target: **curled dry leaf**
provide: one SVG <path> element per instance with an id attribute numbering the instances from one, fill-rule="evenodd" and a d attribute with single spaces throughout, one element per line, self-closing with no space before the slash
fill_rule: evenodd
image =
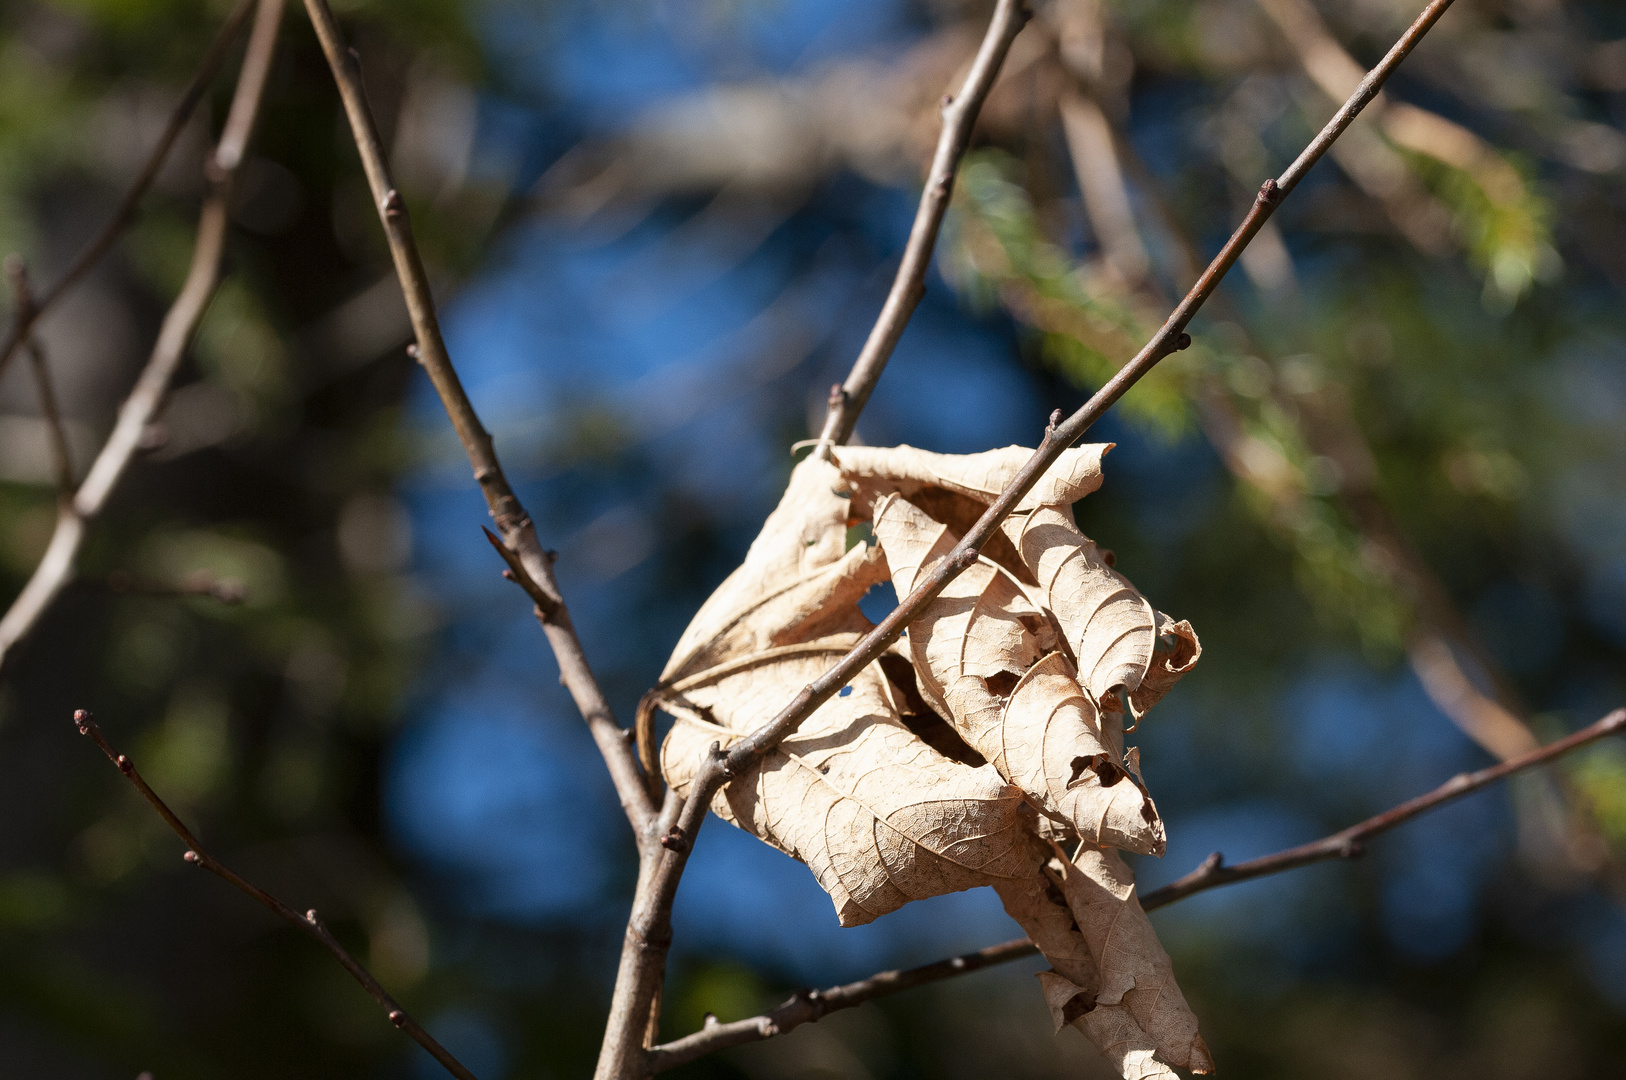
<path id="1" fill-rule="evenodd" d="M 1059 818 L 1089 840 L 1160 855 L 1166 846 L 1163 825 L 1149 797 L 1124 767 L 1116 731 L 1104 734 L 1096 705 L 1080 688 L 1070 663 L 1057 652 L 1041 656 L 1038 638 L 1048 622 L 1009 573 L 984 560 L 957 577 L 913 623 L 907 635 L 924 697 L 944 712 L 964 738 L 1007 779 L 1030 795 L 1045 814 Z M 922 574 L 953 548 L 959 538 L 905 499 L 891 494 L 876 504 L 875 529 L 900 596 L 911 590 Z"/>
<path id="2" fill-rule="evenodd" d="M 1097 1013 L 1120 1007 L 1132 1018 L 1165 1062 L 1198 1073 L 1214 1071 L 1209 1051 L 1198 1032 L 1198 1023 L 1175 982 L 1171 963 L 1138 900 L 1133 875 L 1115 850 L 1084 843 L 1063 870 L 1063 890 L 1078 926 L 1098 964 Z"/>
<path id="3" fill-rule="evenodd" d="M 1041 982 L 1058 1024 L 1078 1026 L 1129 1079 L 1173 1077 L 1169 1065 L 1207 1072 L 1209 1057 L 1115 847 L 1162 854 L 1165 831 L 1139 774 L 1137 751 L 1123 751 L 1123 700 L 1137 720 L 1196 660 L 1201 650 L 1189 626 L 1157 613 L 1071 523 L 1066 505 L 1099 486 L 1102 445 L 1068 450 L 985 549 L 985 557 L 948 586 L 895 646 L 817 710 L 769 756 L 718 792 L 712 810 L 809 865 L 846 926 L 866 922 L 915 899 L 987 884 L 1053 965 Z M 685 794 L 711 745 L 728 745 L 766 721 L 871 627 L 856 603 L 871 586 L 890 577 L 901 596 L 954 544 L 1031 455 L 1021 447 L 957 457 L 908 448 L 841 447 L 834 463 L 805 459 L 744 561 L 697 612 L 648 700 L 677 719 L 661 748 L 660 769 L 676 790 Z M 849 527 L 872 515 L 879 545 L 852 544 Z M 1061 841 L 1079 845 L 1075 863 L 1056 856 Z"/>
<path id="4" fill-rule="evenodd" d="M 713 811 L 808 864 L 835 904 L 842 926 L 862 925 L 913 900 L 1035 874 L 1038 867 L 1029 851 L 1030 828 L 1021 793 L 1005 782 L 991 766 L 973 768 L 940 755 L 901 723 L 880 666 L 871 664 L 849 685 L 850 693 L 830 699 L 758 765 L 729 783 L 714 800 Z M 670 783 L 684 794 L 701 759 L 713 741 L 726 746 L 761 723 L 854 643 L 854 636 L 825 639 L 827 653 L 781 655 L 672 694 L 664 706 L 679 717 L 662 749 L 662 767 Z"/>

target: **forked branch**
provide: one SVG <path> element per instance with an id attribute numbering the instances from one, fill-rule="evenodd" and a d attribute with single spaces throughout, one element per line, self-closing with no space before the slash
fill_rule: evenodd
<path id="1" fill-rule="evenodd" d="M 1433 790 L 1325 838 L 1233 866 L 1226 866 L 1218 851 L 1188 875 L 1141 898 L 1141 905 L 1147 911 L 1173 904 L 1199 892 L 1324 861 L 1359 857 L 1370 839 L 1513 774 L 1550 761 L 1626 729 L 1626 708 L 1621 708 L 1581 730 L 1513 760 L 1471 773 L 1460 774 Z M 769 1013 L 723 1024 L 710 1017 L 702 1030 L 652 1049 L 653 1071 L 671 1069 L 723 1049 L 769 1039 L 834 1012 L 901 991 L 1037 954 L 1037 948 L 1025 937 L 911 969 L 880 972 L 865 979 L 819 991 L 800 991 Z"/>
<path id="2" fill-rule="evenodd" d="M 114 749 L 88 711 L 79 709 L 73 717 L 79 732 L 90 737 L 187 847 L 184 857 L 187 862 L 215 874 L 319 942 L 374 999 L 385 1012 L 390 1022 L 417 1042 L 459 1080 L 475 1080 L 474 1075 L 406 1013 L 364 966 L 345 950 L 313 909 L 301 913 L 288 904 L 238 875 L 207 852 L 195 836 L 164 801 L 146 782 L 130 759 Z"/>

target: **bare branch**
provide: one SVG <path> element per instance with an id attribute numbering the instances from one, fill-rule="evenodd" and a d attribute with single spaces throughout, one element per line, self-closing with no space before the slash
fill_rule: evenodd
<path id="1" fill-rule="evenodd" d="M 1583 729 L 1518 758 L 1474 773 L 1460 774 L 1434 790 L 1321 840 L 1229 867 L 1217 851 L 1190 874 L 1141 898 L 1142 907 L 1149 912 L 1203 891 L 1328 860 L 1354 858 L 1364 853 L 1364 841 L 1513 774 L 1552 760 L 1626 729 L 1626 708 L 1616 710 Z M 702 1030 L 651 1049 L 652 1071 L 668 1070 L 730 1047 L 769 1039 L 834 1012 L 900 991 L 1037 954 L 1037 947 L 1024 937 L 912 969 L 881 972 L 866 979 L 820 991 L 799 991 L 773 1011 L 747 1019 L 722 1024 L 710 1017 Z"/>
<path id="2" fill-rule="evenodd" d="M 191 266 L 181 290 L 166 315 L 148 362 L 120 410 L 113 430 L 73 498 L 61 506 L 51 542 L 35 572 L 0 621 L 0 665 L 20 639 L 30 631 L 73 575 L 73 564 L 89 523 L 100 513 L 163 402 L 172 379 L 218 283 L 228 227 L 231 185 L 258 113 L 282 17 L 284 0 L 260 0 L 226 125 L 204 168 L 211 187 L 202 207 Z M 40 308 L 61 292 L 61 284 L 40 304 Z"/>
<path id="3" fill-rule="evenodd" d="M 30 337 L 26 344 L 40 400 L 42 417 L 45 421 L 59 499 L 66 500 L 73 495 L 74 475 L 71 454 L 47 360 L 42 346 L 37 338 Z M 14 254 L 6 258 L 4 267 L 14 302 L 15 318 L 19 323 L 33 319 L 37 310 L 26 266 L 20 256 Z"/>
<path id="4" fill-rule="evenodd" d="M 652 1049 L 652 1071 L 661 1072 L 728 1048 L 772 1038 L 802 1025 L 816 1021 L 833 1012 L 854 1007 L 874 999 L 1037 954 L 1038 948 L 1025 937 L 911 969 L 884 971 L 858 981 L 821 990 L 801 990 L 771 1012 L 743 1020 L 720 1024 L 710 1015 L 700 1031 Z"/>
<path id="5" fill-rule="evenodd" d="M 127 190 L 112 218 L 81 253 L 63 275 L 28 312 L 20 310 L 14 313 L 12 327 L 0 346 L 0 375 L 4 372 L 17 351 L 31 334 L 35 324 L 113 245 L 134 219 L 140 202 L 156 177 L 173 145 L 226 58 L 232 45 L 246 24 L 254 0 L 239 0 L 211 42 L 190 82 L 172 111 L 163 131 L 135 179 Z"/>
<path id="6" fill-rule="evenodd" d="M 325 0 L 305 0 L 305 6 L 334 76 L 394 262 L 416 339 L 411 351 L 428 374 L 466 452 L 499 534 L 515 580 L 531 591 L 538 616 L 560 668 L 562 680 L 580 710 L 605 761 L 625 812 L 644 848 L 656 813 L 626 732 L 616 720 L 587 661 L 555 580 L 551 559 L 539 543 L 533 523 L 506 480 L 490 434 L 485 430 L 453 367 L 441 333 L 428 280 L 413 235 L 403 196 L 394 186 L 361 78 L 358 53 L 347 47 L 335 17 Z"/>
<path id="7" fill-rule="evenodd" d="M 1626 728 L 1626 708 L 1616 710 L 1583 729 L 1519 757 L 1476 772 L 1457 775 L 1434 790 L 1321 840 L 1232 866 L 1225 866 L 1217 853 L 1190 874 L 1143 897 L 1143 905 L 1148 911 L 1211 888 L 1264 876 L 1326 860 L 1356 857 L 1363 853 L 1363 842 L 1447 803 L 1522 770 L 1546 762 Z"/>
<path id="8" fill-rule="evenodd" d="M 115 751 L 87 710 L 78 710 L 73 717 L 79 732 L 88 735 L 187 846 L 185 860 L 220 877 L 317 941 L 352 975 L 383 1009 L 391 1023 L 417 1042 L 460 1080 L 475 1080 L 474 1075 L 406 1013 L 368 971 L 335 938 L 314 909 L 301 913 L 283 901 L 243 878 L 209 854 L 195 836 L 164 801 L 149 786 L 128 757 Z M 265 7 L 281 7 L 275 1 Z"/>
<path id="9" fill-rule="evenodd" d="M 944 97 L 942 129 L 903 257 L 881 312 L 845 382 L 832 390 L 820 444 L 844 444 L 850 437 L 859 416 L 925 290 L 924 281 L 941 224 L 948 207 L 959 163 L 968 146 L 977 117 L 998 75 L 1010 45 L 1031 16 L 1025 0 L 998 0 L 991 22 L 958 96 Z"/>

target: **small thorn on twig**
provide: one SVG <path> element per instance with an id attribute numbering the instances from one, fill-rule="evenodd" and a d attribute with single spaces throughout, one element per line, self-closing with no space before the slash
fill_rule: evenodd
<path id="1" fill-rule="evenodd" d="M 404 1028 L 407 1022 L 407 1016 L 402 1009 L 394 1009 L 388 1013 L 388 1018 L 392 1024 L 398 1028 Z"/>
<path id="2" fill-rule="evenodd" d="M 319 925 L 319 917 L 316 909 L 312 908 L 305 913 L 305 921 L 310 925 L 314 927 Z"/>
<path id="3" fill-rule="evenodd" d="M 1061 422 L 1063 414 L 1061 408 L 1055 408 L 1050 415 L 1046 429 L 1046 436 L 1052 435 Z"/>
<path id="4" fill-rule="evenodd" d="M 675 825 L 659 839 L 662 847 L 668 850 L 681 853 L 687 851 L 689 847 L 689 842 L 679 826 Z"/>
<path id="5" fill-rule="evenodd" d="M 421 362 L 421 351 L 419 345 L 415 342 L 407 343 L 406 350 L 406 354 L 411 358 L 417 361 Z"/>
<path id="6" fill-rule="evenodd" d="M 197 852 L 193 850 L 187 850 L 183 856 L 183 860 L 189 864 L 194 865 L 201 865 L 201 858 Z"/>
<path id="7" fill-rule="evenodd" d="M 1214 873 L 1223 867 L 1223 854 L 1218 851 L 1214 851 L 1198 866 L 1198 873 L 1205 876 Z"/>
<path id="8" fill-rule="evenodd" d="M 382 210 L 386 218 L 393 219 L 401 217 L 405 211 L 405 205 L 403 197 L 397 189 L 391 188 L 385 195 L 381 203 Z"/>
<path id="9" fill-rule="evenodd" d="M 705 1012 L 703 1019 L 703 1028 L 710 1028 L 718 1025 L 719 1021 L 715 1014 L 711 1012 Z"/>
<path id="10" fill-rule="evenodd" d="M 512 582 L 517 582 L 517 579 L 512 570 L 505 567 L 501 572 L 501 576 L 505 579 Z"/>

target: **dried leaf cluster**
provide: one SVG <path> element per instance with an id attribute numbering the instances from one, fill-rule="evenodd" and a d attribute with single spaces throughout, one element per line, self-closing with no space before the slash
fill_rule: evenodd
<path id="1" fill-rule="evenodd" d="M 720 816 L 806 863 L 832 898 L 842 925 L 860 925 L 916 899 L 988 884 L 1053 966 L 1040 980 L 1057 1024 L 1077 1026 L 1130 1080 L 1212 1070 L 1211 1060 L 1117 849 L 1162 855 L 1165 828 L 1123 736 L 1197 659 L 1201 648 L 1189 625 L 1158 613 L 1072 521 L 1071 503 L 1100 487 L 1103 444 L 1067 450 L 988 543 L 978 563 L 956 578 L 893 645 L 759 764 L 724 787 L 711 807 Z M 1017 446 L 975 455 L 940 455 L 904 447 L 841 447 L 802 461 L 741 566 L 716 590 L 689 624 L 647 703 L 676 718 L 659 754 L 667 782 L 685 794 L 711 744 L 726 746 L 762 724 L 872 627 L 857 600 L 887 578 L 905 596 L 1005 488 L 1032 452 Z"/>

